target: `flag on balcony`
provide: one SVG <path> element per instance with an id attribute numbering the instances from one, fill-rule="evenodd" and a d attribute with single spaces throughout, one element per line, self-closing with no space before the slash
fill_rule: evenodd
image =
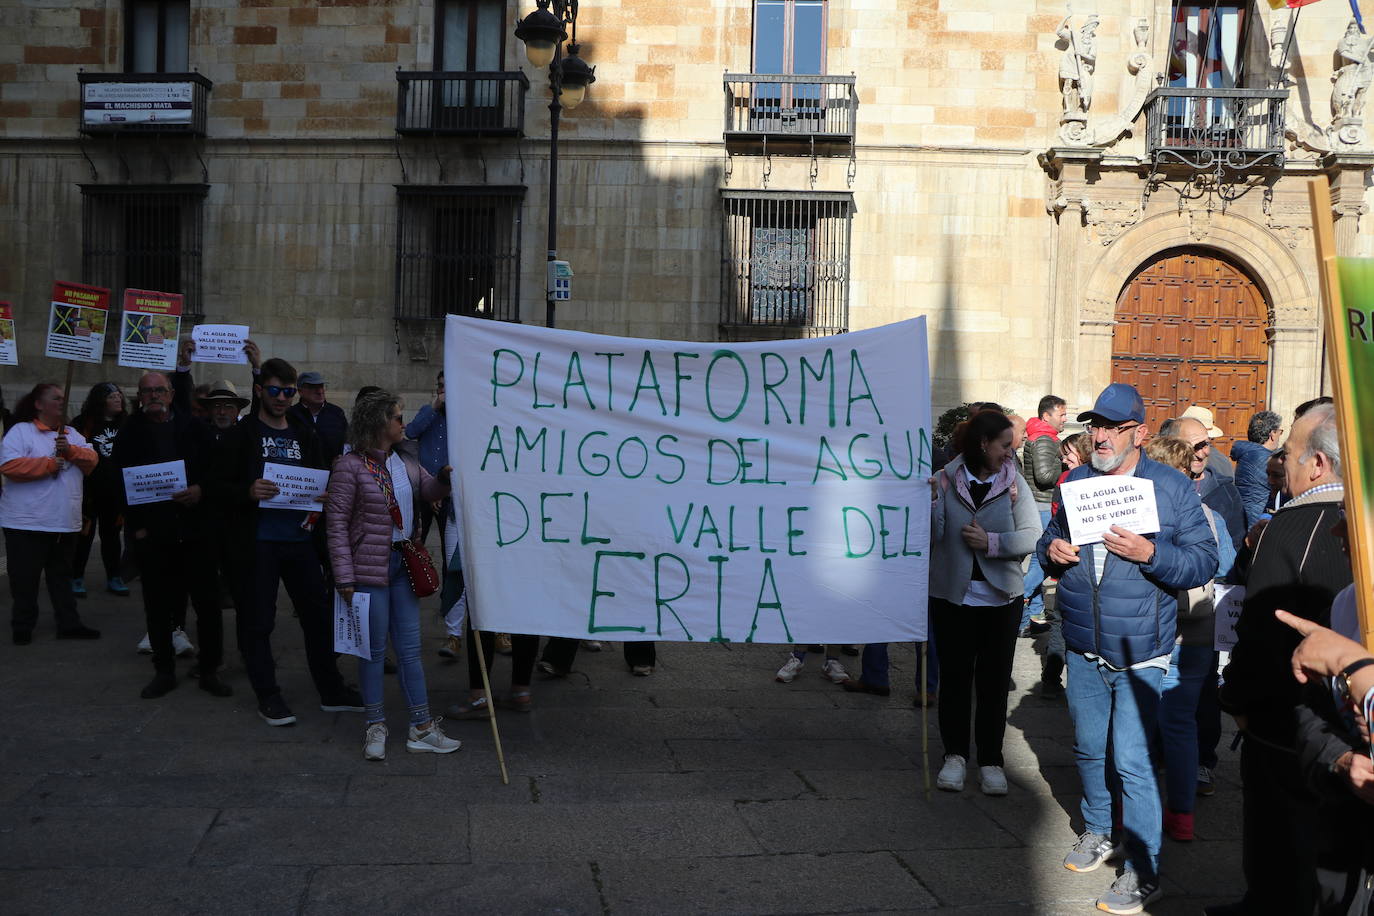
<path id="1" fill-rule="evenodd" d="M 1269 5 L 1275 10 L 1287 7 L 1296 9 L 1319 1 L 1317 0 L 1268 0 Z M 1356 9 L 1356 17 L 1358 20 L 1359 16 L 1357 5 L 1357 0 L 1350 0 L 1352 7 Z"/>

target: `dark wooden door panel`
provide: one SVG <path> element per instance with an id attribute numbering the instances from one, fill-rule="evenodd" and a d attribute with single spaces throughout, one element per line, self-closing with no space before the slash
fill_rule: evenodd
<path id="1" fill-rule="evenodd" d="M 1215 444 L 1229 454 L 1230 442 L 1244 435 L 1250 417 L 1267 405 L 1268 335 L 1268 308 L 1258 287 L 1238 266 L 1202 250 L 1184 249 L 1164 253 L 1147 263 L 1132 279 L 1119 296 L 1113 339 L 1112 380 L 1135 385 L 1146 402 L 1147 420 L 1153 428 L 1195 403 L 1213 409 L 1218 426 L 1227 434 Z"/>

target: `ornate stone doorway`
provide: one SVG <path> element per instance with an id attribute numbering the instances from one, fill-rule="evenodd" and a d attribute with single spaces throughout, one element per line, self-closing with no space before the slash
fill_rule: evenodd
<path id="1" fill-rule="evenodd" d="M 1227 455 L 1234 439 L 1244 438 L 1249 418 L 1268 404 L 1270 308 L 1258 283 L 1242 268 L 1207 248 L 1174 248 L 1155 255 L 1137 270 L 1118 296 L 1112 339 L 1111 380 L 1135 385 L 1144 399 L 1151 429 L 1195 403 L 1212 408 L 1226 437 L 1215 442 Z"/>

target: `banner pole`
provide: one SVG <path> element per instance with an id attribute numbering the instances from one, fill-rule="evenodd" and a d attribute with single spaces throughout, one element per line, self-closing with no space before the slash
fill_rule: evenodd
<path id="1" fill-rule="evenodd" d="M 1374 521 L 1369 516 L 1361 451 L 1359 447 L 1361 432 L 1355 414 L 1354 394 L 1351 389 L 1351 341 L 1343 326 L 1344 312 L 1329 185 L 1325 178 L 1309 180 L 1309 193 L 1321 288 L 1325 351 L 1329 358 L 1332 389 L 1338 423 L 1347 535 L 1355 590 L 1360 640 L 1368 650 L 1374 651 L 1374 562 L 1374 545 L 1368 542 Z M 1374 434 L 1365 429 L 1364 435 Z"/>
<path id="2" fill-rule="evenodd" d="M 931 798 L 931 789 L 930 766 L 928 752 L 929 681 L 928 676 L 928 639 L 920 644 L 920 676 L 921 717 L 922 763 L 923 781 L 925 796 L 928 802 Z"/>
<path id="3" fill-rule="evenodd" d="M 69 424 L 72 418 L 72 414 L 70 410 L 70 401 L 74 370 L 74 362 L 68 359 L 65 376 L 64 391 L 64 407 L 63 422 L 64 426 Z"/>
<path id="4" fill-rule="evenodd" d="M 472 636 L 477 653 L 483 685 L 487 700 L 488 716 L 494 740 L 503 785 L 509 785 L 509 779 L 495 715 L 495 701 L 491 690 L 484 650 L 480 638 L 480 631 L 473 629 Z"/>

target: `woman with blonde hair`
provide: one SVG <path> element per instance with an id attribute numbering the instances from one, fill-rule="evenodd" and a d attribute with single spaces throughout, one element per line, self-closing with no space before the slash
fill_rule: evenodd
<path id="1" fill-rule="evenodd" d="M 419 501 L 434 502 L 449 496 L 449 466 L 432 477 L 415 459 L 395 449 L 405 436 L 400 398 L 380 389 L 357 399 L 347 433 L 351 451 L 335 460 L 328 487 L 326 521 L 329 552 L 337 593 L 344 602 L 351 602 L 356 591 L 369 594 L 369 658 L 360 659 L 359 679 L 366 712 L 365 760 L 385 760 L 387 732 L 383 707 L 383 678 L 387 639 L 390 634 L 397 658 L 397 677 L 407 701 L 410 727 L 405 749 L 412 753 L 450 753 L 459 749 L 460 742 L 444 734 L 430 714 L 420 654 L 419 602 L 402 559 L 402 542 L 414 540 L 419 531 Z"/>

